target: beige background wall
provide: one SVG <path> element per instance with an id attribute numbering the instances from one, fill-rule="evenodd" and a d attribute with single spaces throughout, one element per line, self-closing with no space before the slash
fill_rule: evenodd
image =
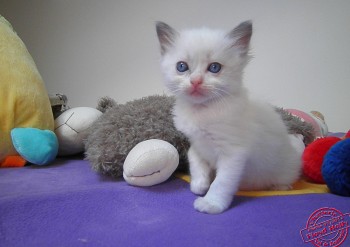
<path id="1" fill-rule="evenodd" d="M 162 84 L 159 68 L 159 50 L 154 28 L 155 21 L 162 20 L 176 28 L 206 26 L 217 28 L 231 29 L 240 22 L 249 19 L 253 20 L 254 28 L 252 43 L 252 52 L 255 57 L 247 67 L 245 81 L 252 94 L 262 97 L 274 104 L 283 107 L 300 109 L 306 111 L 317 109 L 324 114 L 331 131 L 347 131 L 350 127 L 349 100 L 350 84 L 350 1 L 346 0 L 208 0 L 149 0 L 145 1 L 135 0 L 114 1 L 106 0 L 0 0 L 0 13 L 10 21 L 31 52 L 44 79 L 49 93 L 63 93 L 68 96 L 70 106 L 88 106 L 95 107 L 99 98 L 108 95 L 123 103 L 129 100 L 153 94 L 162 94 L 166 92 Z"/>

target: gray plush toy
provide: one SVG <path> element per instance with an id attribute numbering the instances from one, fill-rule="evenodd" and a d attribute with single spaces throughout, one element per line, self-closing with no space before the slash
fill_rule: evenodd
<path id="1" fill-rule="evenodd" d="M 105 113 L 91 126 L 85 145 L 85 151 L 86 159 L 90 161 L 93 168 L 97 171 L 115 178 L 121 177 L 123 173 L 123 165 L 126 158 L 130 151 L 140 142 L 151 139 L 158 139 L 166 141 L 173 145 L 178 151 L 180 160 L 178 169 L 183 170 L 187 170 L 188 165 L 186 156 L 189 147 L 189 143 L 185 136 L 174 128 L 172 117 L 172 107 L 174 103 L 174 98 L 167 96 L 151 96 L 132 101 L 125 104 L 118 104 L 113 100 L 109 98 L 102 98 L 99 103 L 97 109 Z M 275 109 L 281 116 L 291 134 L 302 134 L 306 145 L 314 140 L 313 130 L 311 125 L 292 115 L 280 108 Z"/>
<path id="2" fill-rule="evenodd" d="M 126 158 L 130 151 L 140 142 L 151 139 L 158 139 L 166 141 L 173 145 L 179 153 L 180 162 L 179 169 L 186 169 L 187 165 L 186 157 L 189 143 L 183 134 L 176 130 L 173 124 L 172 117 L 172 106 L 174 103 L 174 98 L 166 96 L 151 96 L 136 100 L 123 104 L 118 104 L 109 98 L 105 98 L 101 99 L 97 108 L 104 113 L 91 127 L 89 135 L 85 143 L 85 150 L 86 159 L 90 161 L 94 169 L 99 172 L 109 175 L 115 178 L 119 177 L 123 175 L 123 165 Z"/>

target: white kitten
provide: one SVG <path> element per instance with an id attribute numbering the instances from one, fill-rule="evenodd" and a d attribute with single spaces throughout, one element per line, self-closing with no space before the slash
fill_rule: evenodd
<path id="1" fill-rule="evenodd" d="M 300 153 L 294 149 L 286 128 L 281 118 L 269 104 L 258 102 L 249 99 L 246 90 L 242 85 L 243 70 L 249 59 L 249 45 L 252 32 L 252 23 L 248 21 L 241 24 L 229 33 L 204 28 L 179 32 L 164 23 L 158 22 L 156 27 L 161 49 L 162 58 L 161 65 L 167 87 L 176 97 L 176 102 L 173 113 L 175 126 L 189 138 L 191 145 L 188 155 L 191 177 L 191 189 L 193 193 L 206 196 L 197 198 L 194 204 L 195 209 L 199 211 L 213 214 L 222 212 L 229 207 L 237 190 L 288 189 L 298 177 L 300 172 Z"/>

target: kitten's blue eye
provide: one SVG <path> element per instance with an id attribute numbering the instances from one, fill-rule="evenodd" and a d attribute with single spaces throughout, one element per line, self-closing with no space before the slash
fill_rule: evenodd
<path id="1" fill-rule="evenodd" d="M 216 62 L 212 63 L 208 66 L 208 71 L 210 71 L 212 73 L 218 73 L 221 69 L 221 64 Z"/>
<path id="2" fill-rule="evenodd" d="M 184 72 L 188 70 L 189 68 L 186 62 L 183 62 L 181 61 L 177 63 L 176 67 L 179 72 Z"/>

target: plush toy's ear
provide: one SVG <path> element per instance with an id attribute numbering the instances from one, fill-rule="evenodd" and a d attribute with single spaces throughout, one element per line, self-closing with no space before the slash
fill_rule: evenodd
<path id="1" fill-rule="evenodd" d="M 22 159 L 7 159 L 7 157 L 22 157 L 13 145 L 10 133 L 14 128 L 35 128 L 39 130 L 53 130 L 54 126 L 54 121 L 51 107 L 48 95 L 42 79 L 32 58 L 21 39 L 16 34 L 7 20 L 0 15 L 0 110 L 0 167 L 5 160 L 7 166 L 11 166 L 11 161 L 15 167 L 18 162 L 14 162 Z M 32 132 L 29 130 L 27 134 L 22 132 L 21 136 L 24 137 L 26 135 L 31 136 Z"/>

